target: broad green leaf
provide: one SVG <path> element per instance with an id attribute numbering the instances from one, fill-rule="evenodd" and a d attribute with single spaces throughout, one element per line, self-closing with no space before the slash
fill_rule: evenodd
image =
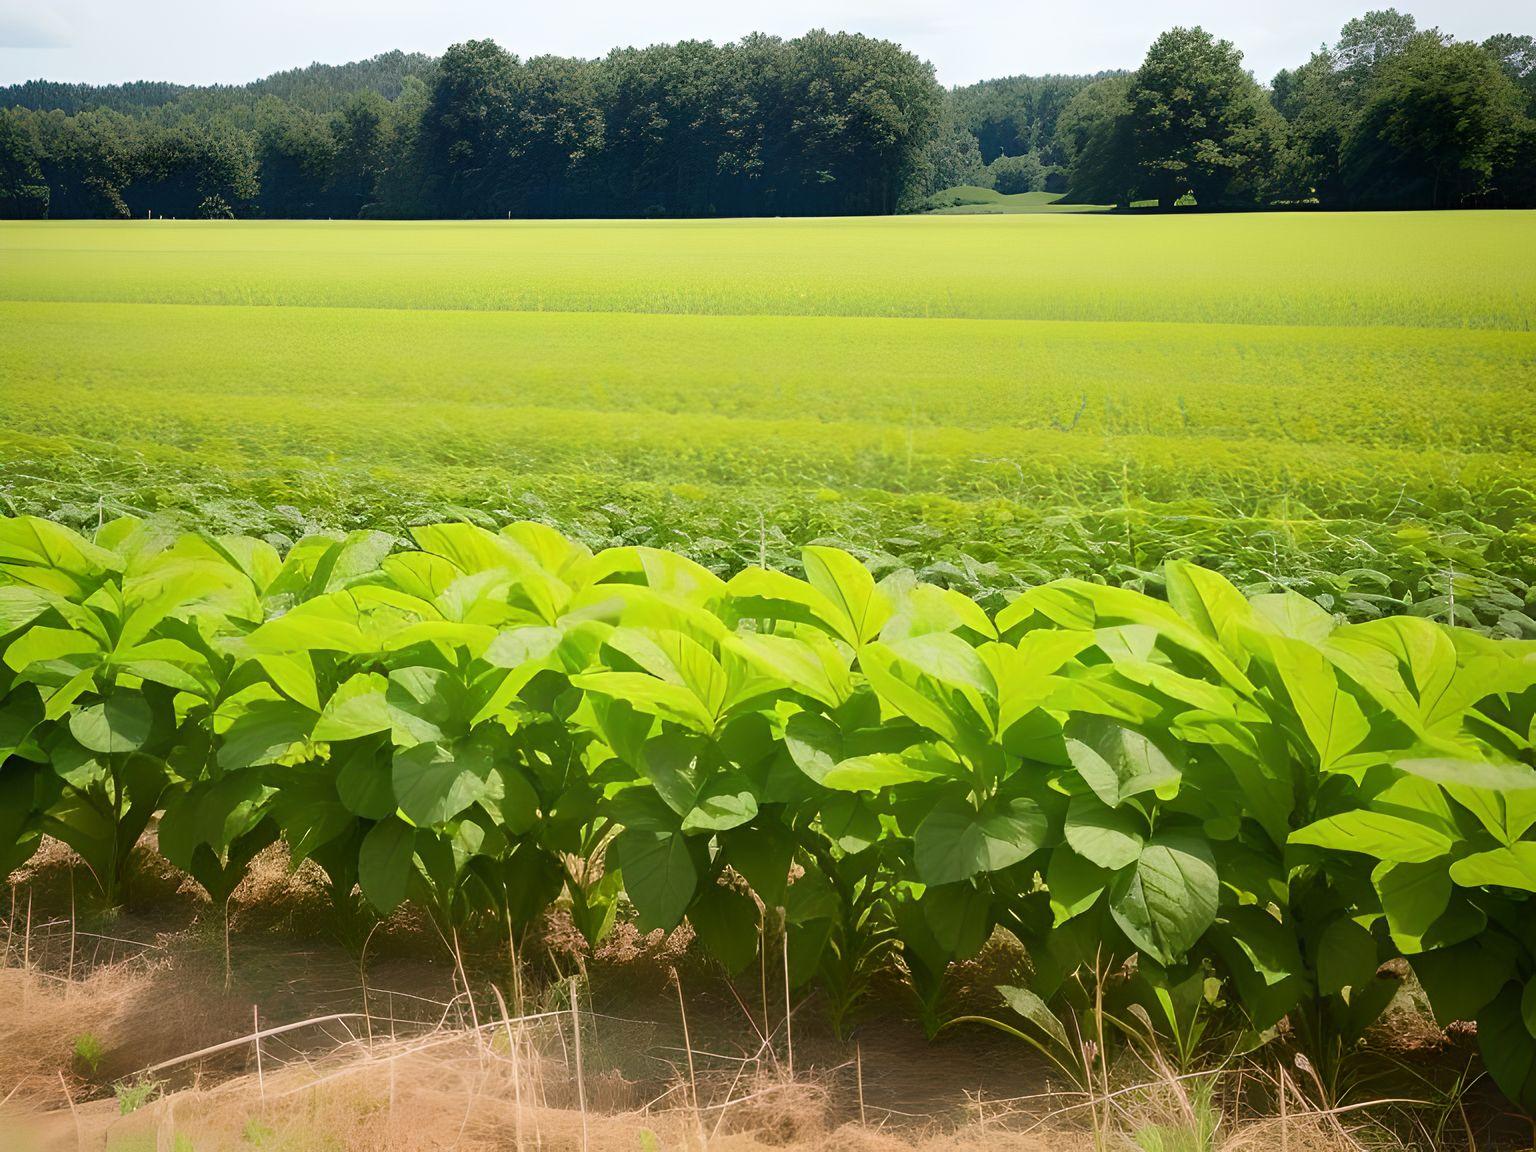
<path id="1" fill-rule="evenodd" d="M 1315 645 L 1327 639 L 1337 626 L 1334 616 L 1313 601 L 1295 592 L 1287 591 L 1253 597 L 1250 603 L 1253 614 L 1281 636 Z"/>
<path id="2" fill-rule="evenodd" d="M 1378 967 L 1378 951 L 1376 942 L 1370 931 L 1348 917 L 1340 917 L 1330 922 L 1318 940 L 1316 964 L 1318 990 L 1321 995 L 1337 994 L 1348 987 L 1362 987 L 1374 976 Z"/>
<path id="3" fill-rule="evenodd" d="M 1164 566 L 1169 603 L 1179 614 L 1212 640 L 1217 642 L 1243 667 L 1248 657 L 1238 638 L 1238 625 L 1252 619 L 1252 608 L 1241 592 L 1220 574 L 1184 561 L 1170 560 Z"/>
<path id="4" fill-rule="evenodd" d="M 841 851 L 850 854 L 861 852 L 879 840 L 883 833 L 882 825 L 878 814 L 865 797 L 856 793 L 835 793 L 825 799 L 820 808 L 819 821 L 823 833 L 831 843 Z"/>
<path id="5" fill-rule="evenodd" d="M 991 914 L 992 894 L 967 883 L 928 887 L 920 902 L 924 917 L 936 942 L 946 952 L 946 959 L 963 960 L 976 956 L 986 944 L 994 925 Z"/>
<path id="6" fill-rule="evenodd" d="M 728 973 L 736 974 L 746 968 L 757 957 L 758 927 L 759 918 L 757 907 L 750 897 L 739 891 L 717 884 L 707 884 L 688 910 L 688 919 L 706 950 L 723 964 Z"/>
<path id="7" fill-rule="evenodd" d="M 895 785 L 932 780 L 940 777 L 940 773 L 925 767 L 920 763 L 897 754 L 886 753 L 852 757 L 838 762 L 826 772 L 821 781 L 824 786 L 836 790 L 869 792 L 874 793 Z"/>
<path id="8" fill-rule="evenodd" d="M 870 643 L 860 652 L 860 667 L 877 694 L 893 709 L 957 745 L 978 740 L 996 732 L 997 686 L 983 656 L 957 635 L 937 632 L 888 644 Z"/>
<path id="9" fill-rule="evenodd" d="M 417 825 L 442 824 L 491 793 L 489 778 L 491 759 L 487 749 L 472 740 L 447 745 L 429 742 L 395 750 L 392 765 L 392 786 L 401 810 Z"/>
<path id="10" fill-rule="evenodd" d="M 1451 851 L 1452 841 L 1444 832 L 1411 819 L 1362 809 L 1357 809 L 1321 819 L 1291 834 L 1289 843 L 1314 846 L 1339 851 L 1360 853 L 1395 863 L 1423 863 L 1444 855 Z"/>
<path id="11" fill-rule="evenodd" d="M 843 757 L 843 736 L 835 721 L 817 713 L 801 711 L 791 716 L 785 726 L 785 746 L 796 766 L 815 782 L 822 783 L 828 773 Z"/>
<path id="12" fill-rule="evenodd" d="M 1070 1050 L 1071 1045 L 1064 1025 L 1037 994 L 1027 989 L 1013 986 L 1001 985 L 997 990 L 1009 1007 L 1029 1021 L 1062 1048 Z"/>
<path id="13" fill-rule="evenodd" d="M 3 658 L 6 666 L 17 672 L 24 672 L 35 664 L 75 657 L 100 655 L 101 645 L 93 637 L 72 630 L 41 626 L 35 626 L 23 633 L 6 647 Z"/>
<path id="14" fill-rule="evenodd" d="M 412 870 L 415 838 L 415 829 L 396 817 L 390 816 L 375 824 L 363 839 L 358 858 L 358 880 L 364 896 L 381 915 L 389 915 L 405 898 Z"/>
<path id="15" fill-rule="evenodd" d="M 1277 671 L 1309 741 L 1317 754 L 1320 767 L 1326 771 L 1340 767 L 1346 757 L 1357 749 L 1370 733 L 1371 727 L 1358 702 L 1340 685 L 1338 673 L 1318 649 L 1303 641 L 1280 635 L 1257 636 L 1257 649 L 1266 653 Z"/>
<path id="16" fill-rule="evenodd" d="M 1524 841 L 1513 845 L 1467 856 L 1451 864 L 1448 875 L 1454 883 L 1463 887 L 1503 887 L 1536 893 L 1536 842 Z"/>
<path id="17" fill-rule="evenodd" d="M 691 809 L 684 814 L 681 827 L 685 833 L 704 831 L 726 831 L 750 822 L 758 813 L 757 801 L 746 778 L 738 772 L 722 772 L 711 777 L 700 790 Z"/>
<path id="18" fill-rule="evenodd" d="M 676 926 L 694 898 L 698 875 L 683 835 L 626 830 L 614 841 L 613 848 L 623 875 L 625 890 L 637 911 L 641 930 L 670 929 Z"/>
<path id="19" fill-rule="evenodd" d="M 1536 791 L 1536 770 L 1518 763 L 1510 762 L 1469 761 L 1441 758 L 1428 759 L 1407 759 L 1395 761 L 1394 767 L 1410 774 L 1448 787 L 1457 786 L 1493 791 Z"/>
<path id="20" fill-rule="evenodd" d="M 149 706 L 142 697 L 128 692 L 117 692 L 102 702 L 75 711 L 69 718 L 70 732 L 82 746 L 94 752 L 105 754 L 123 754 L 135 751 L 143 747 L 149 736 L 153 720 Z"/>
<path id="21" fill-rule="evenodd" d="M 1477 937 L 1449 947 L 1421 953 L 1408 957 L 1414 972 L 1427 993 L 1436 1022 L 1445 1027 L 1457 1021 L 1473 1021 L 1516 974 L 1516 945 L 1505 935 L 1485 931 Z"/>
<path id="22" fill-rule="evenodd" d="M 1090 716 L 1074 720 L 1068 731 L 1067 750 L 1071 763 L 1083 780 L 1107 807 L 1117 807 L 1129 798 L 1149 792 L 1165 790 L 1177 786 L 1181 778 L 1179 770 L 1159 748 L 1143 735 L 1104 719 Z"/>
<path id="23" fill-rule="evenodd" d="M 1224 912 L 1222 926 L 1247 962 L 1258 982 L 1269 988 L 1300 977 L 1304 968 L 1293 926 L 1284 923 L 1268 910 L 1254 906 L 1241 906 Z"/>
<path id="24" fill-rule="evenodd" d="M 1065 845 L 1059 845 L 1053 850 L 1045 877 L 1055 926 L 1059 926 L 1093 907 L 1108 887 L 1113 877 L 1112 873 L 1082 858 Z"/>
<path id="25" fill-rule="evenodd" d="M 372 673 L 359 673 L 341 684 L 331 696 L 313 730 L 313 739 L 320 741 L 341 741 L 354 739 L 390 730 L 393 721 L 386 695 L 389 683 L 384 676 Z"/>
<path id="26" fill-rule="evenodd" d="M 1135 866 L 1117 875 L 1110 896 L 1110 911 L 1116 922 L 1134 944 L 1156 962 L 1167 965 L 1182 959 L 1215 920 L 1219 893 L 1219 881 L 1210 845 L 1200 836 L 1183 830 L 1157 833 L 1145 846 Z"/>
<path id="27" fill-rule="evenodd" d="M 1394 766 L 1416 777 L 1436 782 L 1461 805 L 1473 813 L 1489 832 L 1506 844 L 1516 843 L 1536 822 L 1536 772 L 1522 764 L 1442 759 L 1398 760 Z"/>
<path id="28" fill-rule="evenodd" d="M 867 569 L 848 553 L 831 547 L 809 546 L 802 549 L 802 559 L 808 582 L 838 609 L 848 642 L 854 647 L 874 639 L 892 614 L 892 606 Z"/>
<path id="29" fill-rule="evenodd" d="M 1536 1111 L 1536 1039 L 1527 1027 L 1522 1009 L 1524 990 L 1521 983 L 1511 982 L 1479 1013 L 1476 1021 L 1478 1046 L 1483 1062 L 1500 1090 L 1523 1111 L 1529 1114 Z"/>
<path id="30" fill-rule="evenodd" d="M 1410 954 L 1423 950 L 1422 941 L 1436 921 L 1445 913 L 1452 895 L 1452 881 L 1443 860 L 1435 860 L 1424 863 L 1383 863 L 1374 869 L 1372 875 L 1394 942 L 1403 953 Z"/>
<path id="31" fill-rule="evenodd" d="M 50 609 L 52 601 L 49 595 L 38 589 L 17 585 L 0 585 L 0 637 L 13 632 L 30 623 Z"/>
<path id="32" fill-rule="evenodd" d="M 389 759 L 383 756 L 377 742 L 367 741 L 348 746 L 333 761 L 336 771 L 336 788 L 339 798 L 351 812 L 366 819 L 382 819 L 393 814 L 397 808 L 392 779 L 392 767 Z"/>
<path id="33" fill-rule="evenodd" d="M 919 826 L 915 835 L 915 857 L 918 876 L 924 884 L 939 885 L 966 880 L 977 874 L 1002 870 L 1029 857 L 1045 845 L 1048 827 L 1044 812 L 1032 801 L 1021 798 L 999 805 L 990 804 L 978 813 L 967 800 L 958 798 L 938 803 Z"/>
<path id="34" fill-rule="evenodd" d="M 267 698 L 251 700 L 222 734 L 217 756 L 220 767 L 229 770 L 279 762 L 296 746 L 308 740 L 316 720 L 316 715 L 300 705 L 284 699 Z"/>
<path id="35" fill-rule="evenodd" d="M 438 668 L 414 666 L 391 670 L 385 690 L 385 699 L 394 743 L 403 746 L 430 742 L 445 743 L 466 735 L 474 708 L 467 689 L 457 676 Z M 371 714 L 377 705 L 370 701 L 366 710 Z"/>
<path id="36" fill-rule="evenodd" d="M 793 834 L 773 824 L 736 829 L 725 841 L 725 854 L 727 862 L 744 877 L 767 907 L 772 908 L 782 905 L 795 849 Z"/>
<path id="37" fill-rule="evenodd" d="M 1078 855 L 1104 869 L 1118 870 L 1135 862 L 1141 856 L 1146 828 L 1144 819 L 1129 808 L 1111 809 L 1091 794 L 1072 797 L 1065 822 L 1065 837 L 1068 844 Z"/>

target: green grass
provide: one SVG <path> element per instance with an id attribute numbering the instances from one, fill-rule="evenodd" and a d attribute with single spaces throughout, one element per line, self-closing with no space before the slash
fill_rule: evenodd
<path id="1" fill-rule="evenodd" d="M 935 193 L 925 201 L 924 209 L 929 215 L 1011 214 L 1018 213 L 1094 213 L 1108 211 L 1111 206 L 1061 203 L 1065 194 L 1039 191 L 1009 194 L 1002 193 L 990 188 L 968 185 L 960 185 Z"/>
<path id="2" fill-rule="evenodd" d="M 412 223 L 14 223 L 0 227 L 0 510 L 42 512 L 81 524 L 111 510 L 176 510 L 218 528 L 280 533 L 453 515 L 541 516 L 600 543 L 619 539 L 666 543 L 728 568 L 821 535 L 930 570 L 971 591 L 1076 571 L 1144 585 L 1166 555 L 1190 555 L 1245 580 L 1449 613 L 1449 589 L 1483 623 L 1519 630 L 1536 559 L 1536 423 L 1528 417 L 1536 360 L 1536 214 L 1528 213 L 1156 217 L 1020 214 L 993 219 Z"/>

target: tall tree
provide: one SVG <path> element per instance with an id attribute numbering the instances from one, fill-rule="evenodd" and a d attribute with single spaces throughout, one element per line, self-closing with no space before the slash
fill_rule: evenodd
<path id="1" fill-rule="evenodd" d="M 1336 66 L 1342 71 L 1364 77 L 1371 73 L 1388 58 L 1404 50 L 1418 33 L 1414 16 L 1389 8 L 1369 11 L 1360 17 L 1349 20 L 1342 29 L 1334 51 Z"/>
<path id="2" fill-rule="evenodd" d="M 11 115 L 0 111 L 0 218 L 27 219 L 45 217 L 48 213 L 50 191 L 38 162 L 38 147 L 31 134 Z"/>
<path id="3" fill-rule="evenodd" d="M 1116 76 L 1094 83 L 1074 96 L 1058 122 L 1056 144 L 1069 170 L 1069 199 L 1079 203 L 1104 203 L 1128 207 L 1135 198 L 1137 176 L 1130 109 L 1127 97 L 1133 81 L 1130 76 Z"/>
<path id="4" fill-rule="evenodd" d="M 1481 47 L 1496 60 L 1504 74 L 1515 83 L 1525 95 L 1527 114 L 1536 115 L 1536 36 L 1507 34 L 1494 35 L 1484 41 Z"/>
<path id="5" fill-rule="evenodd" d="M 1202 207 L 1259 202 L 1271 183 L 1284 125 L 1242 63 L 1242 55 L 1229 41 L 1219 41 L 1199 27 L 1174 29 L 1157 38 L 1133 78 L 1127 96 L 1140 194 L 1170 208 L 1185 192 L 1191 192 Z"/>
<path id="6" fill-rule="evenodd" d="M 1316 52 L 1305 65 L 1277 75 L 1272 93 L 1273 101 L 1286 120 L 1286 146 L 1282 164 L 1281 182 L 1287 198 L 1335 202 L 1342 196 L 1341 153 L 1355 115 L 1345 97 L 1343 78 L 1331 51 Z"/>
<path id="7" fill-rule="evenodd" d="M 1499 152 L 1521 121 L 1520 95 L 1489 54 L 1473 43 L 1447 43 L 1436 33 L 1422 33 L 1383 62 L 1373 79 L 1358 123 L 1350 131 L 1343 162 L 1346 193 L 1358 206 L 1393 207 L 1453 207 L 1479 196 L 1488 189 Z"/>

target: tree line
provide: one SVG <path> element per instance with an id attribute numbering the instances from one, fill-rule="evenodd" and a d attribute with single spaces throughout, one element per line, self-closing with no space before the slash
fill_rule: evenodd
<path id="1" fill-rule="evenodd" d="M 723 45 L 695 41 L 612 52 L 602 59 L 518 58 L 489 40 L 454 45 L 440 59 L 396 52 L 352 64 L 291 70 L 248 85 L 195 88 L 149 82 L 101 87 L 33 81 L 0 90 L 0 216 L 356 218 L 884 214 L 921 208 L 927 195 L 957 185 L 1060 192 L 1081 203 L 1238 208 L 1308 205 L 1341 208 L 1536 206 L 1536 40 L 1512 34 L 1463 43 L 1389 8 L 1349 21 L 1336 42 L 1261 87 L 1234 46 L 1198 28 L 1176 28 L 1159 37 L 1134 73 L 1007 78 L 944 91 L 928 65 L 890 41 L 819 30 L 791 40 L 759 35 Z"/>

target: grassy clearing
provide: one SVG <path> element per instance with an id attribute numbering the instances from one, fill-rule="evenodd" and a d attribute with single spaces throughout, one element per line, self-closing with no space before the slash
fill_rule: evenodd
<path id="1" fill-rule="evenodd" d="M 1040 213 L 1087 213 L 1108 211 L 1110 206 L 1061 203 L 1064 194 L 1039 191 L 1009 194 L 1001 193 L 991 188 L 961 185 L 935 193 L 926 203 L 926 212 L 937 215 Z"/>

